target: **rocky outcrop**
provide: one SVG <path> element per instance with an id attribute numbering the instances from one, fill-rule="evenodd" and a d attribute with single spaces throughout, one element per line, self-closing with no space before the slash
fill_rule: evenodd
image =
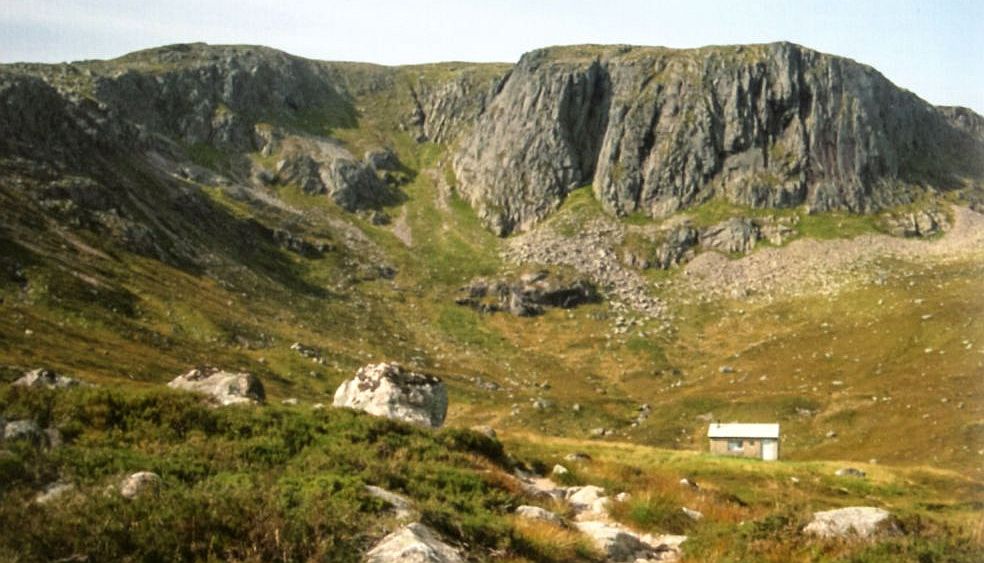
<path id="1" fill-rule="evenodd" d="M 44 387 L 52 389 L 61 388 L 68 388 L 80 385 L 78 380 L 65 376 L 59 375 L 53 371 L 46 368 L 39 368 L 28 372 L 22 377 L 13 382 L 11 385 L 27 387 Z"/>
<path id="2" fill-rule="evenodd" d="M 873 507 L 848 507 L 834 510 L 817 512 L 813 514 L 813 520 L 803 529 L 804 533 L 825 538 L 849 538 L 853 537 L 865 539 L 870 538 L 880 533 L 898 533 L 898 528 L 891 514 L 885 510 Z"/>
<path id="3" fill-rule="evenodd" d="M 393 563 L 397 562 L 428 563 L 464 563 L 463 559 L 457 550 L 440 540 L 434 531 L 420 523 L 412 523 L 385 537 L 368 552 L 364 558 L 365 563 Z"/>
<path id="4" fill-rule="evenodd" d="M 262 384 L 258 378 L 252 374 L 240 372 L 239 373 L 229 372 L 213 368 L 196 368 L 176 378 L 168 383 L 168 387 L 206 394 L 223 406 L 235 404 L 253 404 L 263 402 L 265 398 L 265 392 Z"/>
<path id="5" fill-rule="evenodd" d="M 487 280 L 481 278 L 474 280 L 460 290 L 455 300 L 457 304 L 471 307 L 483 313 L 506 312 L 518 316 L 534 316 L 542 314 L 549 308 L 571 308 L 581 304 L 598 301 L 600 298 L 593 284 L 585 279 L 569 279 L 564 276 L 551 275 L 545 271 L 529 274 L 525 274 L 514 280 L 507 279 Z"/>
<path id="6" fill-rule="evenodd" d="M 365 366 L 358 371 L 355 377 L 344 382 L 335 392 L 333 403 L 334 407 L 346 407 L 364 411 L 370 414 L 404 421 L 430 427 L 438 427 L 442 425 L 447 412 L 448 402 L 446 386 L 439 378 L 409 371 L 395 363 L 380 363 Z"/>
<path id="7" fill-rule="evenodd" d="M 429 141 L 448 144 L 469 129 L 501 86 L 503 78 L 508 75 L 510 65 L 499 64 L 477 65 L 467 65 L 452 63 L 443 63 L 421 67 L 406 67 L 403 73 L 414 81 L 410 93 L 414 104 L 401 125 L 416 133 L 415 138 L 419 141 Z"/>
<path id="8" fill-rule="evenodd" d="M 454 169 L 462 192 L 490 228 L 501 234 L 528 227 L 554 209 L 571 189 L 589 183 L 606 209 L 620 215 L 638 211 L 658 218 L 718 195 L 734 203 L 758 207 L 788 207 L 807 203 L 813 211 L 842 210 L 861 213 L 912 200 L 922 182 L 948 189 L 962 176 L 982 180 L 984 145 L 974 134 L 976 120 L 965 118 L 966 126 L 953 126 L 955 112 L 941 111 L 894 85 L 870 67 L 787 43 L 681 50 L 620 46 L 579 46 L 544 49 L 524 55 L 454 156 Z"/>
<path id="9" fill-rule="evenodd" d="M 941 233 L 950 227 L 950 221 L 945 212 L 939 209 L 922 209 L 907 213 L 890 214 L 886 218 L 886 224 L 891 235 L 904 237 L 930 237 Z"/>
<path id="10" fill-rule="evenodd" d="M 705 248 L 717 250 L 727 253 L 737 253 L 744 254 L 750 251 L 761 236 L 758 226 L 750 220 L 745 218 L 733 218 L 703 230 L 700 235 L 700 245 Z"/>
<path id="11" fill-rule="evenodd" d="M 281 184 L 294 184 L 306 193 L 312 195 L 325 194 L 344 209 L 351 211 L 379 205 L 388 201 L 392 196 L 386 184 L 378 177 L 372 164 L 357 160 L 340 142 L 329 139 L 298 135 L 285 135 L 279 132 L 259 129 L 262 144 L 261 153 L 279 155 L 271 181 Z"/>

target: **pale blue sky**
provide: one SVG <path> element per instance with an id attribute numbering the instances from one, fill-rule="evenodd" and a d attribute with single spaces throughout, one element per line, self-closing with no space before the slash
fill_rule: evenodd
<path id="1" fill-rule="evenodd" d="M 133 50 L 176 42 L 242 43 L 263 44 L 311 58 L 399 64 L 452 60 L 513 62 L 526 50 L 549 45 L 583 43 L 622 43 L 676 47 L 789 40 L 822 51 L 847 56 L 875 67 L 891 80 L 935 104 L 964 105 L 984 114 L 984 0 L 901 1 L 843 0 L 742 1 L 574 0 L 430 0 L 424 1 L 342 0 L 0 0 L 0 61 L 67 61 L 91 58 L 111 58 Z"/>

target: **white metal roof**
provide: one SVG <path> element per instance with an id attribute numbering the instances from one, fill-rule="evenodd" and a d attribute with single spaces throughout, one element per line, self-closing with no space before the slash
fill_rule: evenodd
<path id="1" fill-rule="evenodd" d="M 767 423 L 763 424 L 755 423 L 711 423 L 708 429 L 708 438 L 768 438 L 779 439 L 779 423 Z"/>

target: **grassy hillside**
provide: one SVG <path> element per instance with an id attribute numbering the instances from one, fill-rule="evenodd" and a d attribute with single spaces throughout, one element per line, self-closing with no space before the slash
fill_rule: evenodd
<path id="1" fill-rule="evenodd" d="M 861 561 L 973 561 L 983 548 L 980 506 L 984 499 L 979 482 L 954 472 L 924 467 L 900 468 L 860 465 L 870 476 L 865 480 L 833 477 L 838 464 L 823 462 L 763 463 L 651 448 L 627 443 L 602 443 L 515 433 L 501 443 L 474 432 L 455 428 L 433 431 L 345 410 L 273 406 L 213 408 L 194 395 L 167 390 L 140 391 L 93 388 L 57 391 L 4 388 L 0 396 L 7 417 L 32 418 L 44 427 L 59 428 L 67 443 L 58 449 L 39 449 L 26 443 L 7 444 L 0 458 L 0 522 L 8 533 L 0 534 L 0 558 L 11 562 L 83 557 L 99 560 L 353 561 L 400 523 L 388 505 L 367 492 L 366 485 L 379 486 L 411 498 L 413 516 L 480 561 L 601 561 L 586 539 L 567 529 L 517 519 L 510 512 L 520 504 L 536 504 L 564 513 L 565 507 L 527 496 L 511 473 L 517 464 L 542 471 L 559 461 L 570 468 L 565 484 L 594 484 L 632 496 L 612 506 L 613 517 L 641 531 L 689 535 L 683 551 L 691 560 L 720 561 L 856 560 Z M 860 504 L 885 507 L 898 517 L 905 534 L 867 543 L 808 540 L 798 532 L 813 510 Z M 127 500 L 117 492 L 123 477 L 135 471 L 153 471 L 162 477 L 158 491 Z M 75 487 L 52 502 L 34 502 L 41 488 L 57 481 Z M 562 458 L 573 450 L 591 455 L 591 460 L 571 463 Z M 682 515 L 681 506 L 700 511 L 705 517 L 696 523 Z M 683 476 L 698 484 L 696 489 L 679 485 Z"/>

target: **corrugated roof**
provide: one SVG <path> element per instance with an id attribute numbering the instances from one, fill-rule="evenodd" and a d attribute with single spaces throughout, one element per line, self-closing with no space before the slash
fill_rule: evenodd
<path id="1" fill-rule="evenodd" d="M 777 423 L 711 423 L 708 429 L 708 438 L 773 438 L 778 439 L 780 425 Z"/>

